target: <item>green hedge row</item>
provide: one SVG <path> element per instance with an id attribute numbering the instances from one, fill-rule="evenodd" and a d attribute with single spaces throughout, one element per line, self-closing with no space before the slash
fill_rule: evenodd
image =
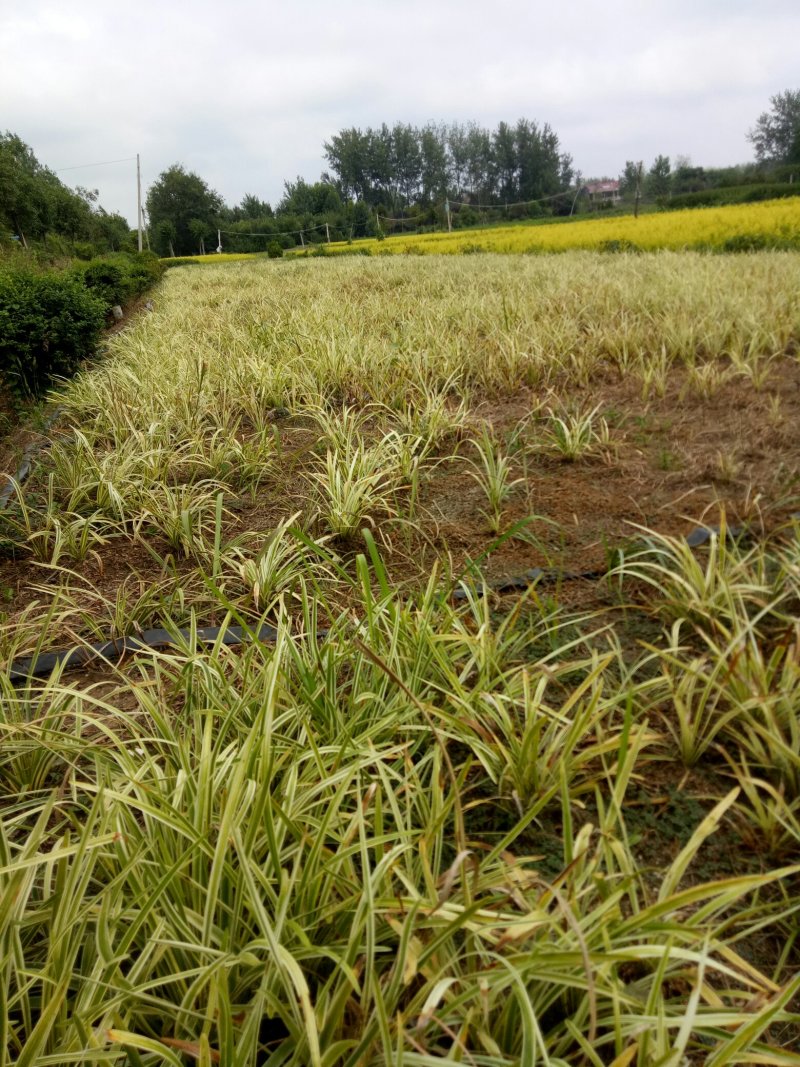
<path id="1" fill-rule="evenodd" d="M 74 274 L 92 294 L 103 300 L 109 310 L 116 305 L 122 306 L 143 293 L 163 275 L 163 267 L 155 254 L 144 252 L 140 254 L 128 255 L 121 253 L 93 260 L 74 268 Z"/>
<path id="2" fill-rule="evenodd" d="M 41 396 L 56 378 L 70 377 L 77 370 L 81 360 L 94 353 L 102 331 L 115 305 L 123 305 L 142 293 L 160 277 L 163 271 L 155 255 L 144 253 L 129 255 L 121 254 L 58 272 L 43 272 L 27 267 L 0 265 L 0 379 L 14 398 L 23 402 Z"/>
<path id="3" fill-rule="evenodd" d="M 767 183 L 717 188 L 682 194 L 660 202 L 663 207 L 669 210 L 729 204 L 748 203 L 800 195 L 800 183 Z"/>
<path id="4" fill-rule="evenodd" d="M 161 261 L 161 267 L 165 270 L 181 266 L 198 266 L 202 265 L 198 259 L 191 257 L 172 257 Z"/>

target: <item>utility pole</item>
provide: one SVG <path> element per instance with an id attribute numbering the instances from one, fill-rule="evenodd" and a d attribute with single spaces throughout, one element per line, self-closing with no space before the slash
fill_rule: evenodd
<path id="1" fill-rule="evenodd" d="M 140 254 L 143 250 L 142 231 L 142 218 L 141 195 L 140 157 L 138 152 L 136 156 L 137 176 L 137 217 L 138 239 L 138 250 Z"/>
<path id="2" fill-rule="evenodd" d="M 301 244 L 302 247 L 305 247 L 305 244 L 303 234 L 303 230 L 300 230 L 300 234 Z"/>
<path id="3" fill-rule="evenodd" d="M 447 222 L 448 232 L 452 232 L 451 216 L 449 203 L 449 199 L 446 199 L 445 204 L 445 211 Z"/>
<path id="4" fill-rule="evenodd" d="M 327 243 L 330 244 L 331 240 L 329 230 L 329 226 L 328 222 L 325 222 L 325 226 L 327 239 Z"/>

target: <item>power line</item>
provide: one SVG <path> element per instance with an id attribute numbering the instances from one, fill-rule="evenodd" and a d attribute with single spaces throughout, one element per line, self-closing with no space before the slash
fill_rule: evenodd
<path id="1" fill-rule="evenodd" d="M 133 156 L 120 159 L 87 164 L 77 165 L 61 168 L 56 168 L 54 172 L 57 173 L 79 169 L 84 169 L 121 163 L 126 162 L 130 162 L 136 160 L 137 156 Z"/>
<path id="2" fill-rule="evenodd" d="M 403 217 L 401 218 L 385 216 L 381 215 L 376 212 L 376 219 L 379 220 L 395 222 L 406 222 L 415 223 L 418 221 L 418 217 Z"/>
<path id="3" fill-rule="evenodd" d="M 556 199 L 570 195 L 572 190 L 568 189 L 551 195 L 535 199 L 515 202 L 495 204 L 483 204 L 460 200 L 449 200 L 450 205 L 457 205 L 474 208 L 501 210 L 512 207 L 523 206 L 539 203 Z"/>
<path id="4" fill-rule="evenodd" d="M 314 230 L 323 229 L 326 224 L 321 223 L 305 227 L 301 229 L 289 231 L 258 232 L 246 231 L 236 231 L 218 230 L 219 233 L 227 235 L 245 237 L 252 237 L 256 236 L 263 237 L 273 237 L 295 235 L 309 232 Z"/>

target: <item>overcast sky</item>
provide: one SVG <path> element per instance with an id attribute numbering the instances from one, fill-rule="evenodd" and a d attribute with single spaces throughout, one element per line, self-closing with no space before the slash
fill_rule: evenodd
<path id="1" fill-rule="evenodd" d="M 657 153 L 687 155 L 697 165 L 723 165 L 753 158 L 745 134 L 776 92 L 800 87 L 800 0 L 549 0 L 372 0 L 283 0 L 157 0 L 113 5 L 107 0 L 0 0 L 0 127 L 20 134 L 43 163 L 57 169 L 141 154 L 144 188 L 175 161 L 198 173 L 231 204 L 250 191 L 275 204 L 287 178 L 317 179 L 324 168 L 323 142 L 342 127 L 473 119 L 487 126 L 523 117 L 549 122 L 585 177 L 617 176 L 628 158 L 651 162 Z M 62 171 L 63 181 L 99 189 L 102 205 L 135 220 L 135 163 Z"/>

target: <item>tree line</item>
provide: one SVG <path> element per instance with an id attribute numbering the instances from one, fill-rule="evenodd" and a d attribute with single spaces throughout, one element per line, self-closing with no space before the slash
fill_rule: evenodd
<path id="1" fill-rule="evenodd" d="M 389 231 L 469 226 L 484 221 L 564 214 L 598 207 L 588 196 L 580 197 L 585 182 L 551 126 L 523 118 L 488 129 L 474 122 L 416 126 L 403 123 L 341 130 L 322 145 L 327 169 L 315 183 L 301 178 L 285 182 L 283 195 L 274 207 L 254 193 L 245 195 L 239 204 L 230 205 L 199 176 L 177 163 L 162 172 L 146 195 L 146 233 L 152 249 L 162 256 L 195 254 L 217 248 L 219 231 L 224 249 L 262 252 L 270 238 L 283 247 L 325 240 L 380 236 Z M 5 229 L 20 241 L 70 239 L 76 251 L 82 241 L 96 251 L 132 247 L 127 221 L 98 207 L 95 191 L 68 189 L 17 135 L 7 133 L 0 138 L 0 237 Z M 748 136 L 756 151 L 757 164 L 706 170 L 679 156 L 672 165 L 668 156 L 659 154 L 647 170 L 641 161 L 628 160 L 619 176 L 621 196 L 671 206 L 685 196 L 703 202 L 710 192 L 761 182 L 766 196 L 775 190 L 764 183 L 789 182 L 800 159 L 800 90 L 789 90 L 771 98 L 771 109 L 760 116 Z"/>
<path id="2" fill-rule="evenodd" d="M 160 255 L 181 254 L 208 249 L 218 230 L 225 230 L 223 245 L 242 251 L 264 250 L 264 235 L 273 235 L 284 246 L 324 240 L 382 235 L 383 230 L 396 228 L 398 216 L 416 230 L 445 225 L 447 205 L 452 202 L 451 226 L 468 226 L 480 220 L 476 212 L 489 206 L 525 208 L 508 216 L 568 212 L 571 201 L 568 191 L 575 177 L 571 156 L 561 150 L 558 136 L 549 125 L 521 119 L 512 125 L 503 121 L 492 131 L 474 123 L 434 124 L 418 127 L 401 123 L 363 130 L 353 127 L 339 131 L 323 147 L 328 168 L 315 183 L 299 178 L 284 185 L 284 194 L 274 209 L 254 194 L 247 194 L 239 205 L 230 207 L 200 178 L 176 164 L 163 173 L 147 193 L 147 208 L 152 240 Z"/>
<path id="3" fill-rule="evenodd" d="M 322 175 L 347 199 L 360 199 L 372 206 L 399 211 L 412 205 L 425 206 L 451 198 L 495 205 L 552 197 L 570 188 L 574 175 L 572 156 L 561 151 L 558 135 L 550 126 L 521 118 L 514 125 L 501 121 L 493 131 L 474 123 L 433 124 L 417 127 L 401 123 L 363 130 L 354 127 L 341 131 L 324 144 L 324 153 L 332 174 Z"/>
<path id="4" fill-rule="evenodd" d="M 118 214 L 106 212 L 98 203 L 98 191 L 83 188 L 71 189 L 61 182 L 56 173 L 39 162 L 31 148 L 16 134 L 7 131 L 0 135 L 0 229 L 24 246 L 32 242 L 48 244 L 53 252 L 80 252 L 88 259 L 96 250 L 115 251 L 127 247 L 130 233 L 127 221 Z"/>

